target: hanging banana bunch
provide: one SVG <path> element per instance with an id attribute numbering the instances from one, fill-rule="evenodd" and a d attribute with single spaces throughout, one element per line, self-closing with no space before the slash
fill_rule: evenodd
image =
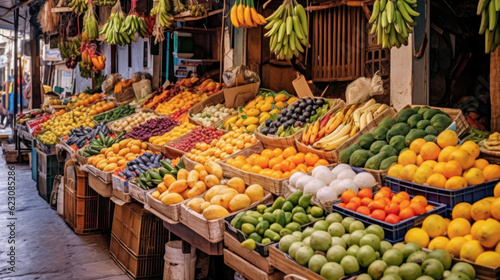
<path id="1" fill-rule="evenodd" d="M 99 36 L 99 29 L 97 20 L 94 13 L 93 5 L 89 5 L 89 6 L 85 14 L 83 24 L 84 22 L 84 27 L 83 29 L 89 41 L 90 40 L 96 40 Z"/>
<path id="2" fill-rule="evenodd" d="M 188 9 L 191 13 L 191 16 L 196 17 L 200 17 L 207 16 L 207 11 L 204 5 L 198 4 L 196 5 L 190 5 L 189 4 Z"/>
<path id="3" fill-rule="evenodd" d="M 375 0 L 373 7 L 372 15 L 368 22 L 374 25 L 372 25 L 370 33 L 373 34 L 377 33 L 377 44 L 382 46 L 384 48 L 400 47 L 408 44 L 408 36 L 412 31 L 411 27 L 417 25 L 413 18 L 421 15 L 415 11 L 417 4 L 417 0 Z"/>
<path id="4" fill-rule="evenodd" d="M 500 25 L 498 20 L 500 9 L 500 0 L 480 0 L 478 4 L 477 11 L 477 15 L 481 15 L 481 21 L 480 25 L 479 34 L 485 34 L 485 53 L 489 53 L 495 51 L 496 47 L 500 46 Z"/>
<path id="5" fill-rule="evenodd" d="M 70 0 L 72 1 L 68 1 L 68 7 L 69 7 L 76 13 L 83 13 L 87 10 L 88 6 L 88 0 Z"/>
<path id="6" fill-rule="evenodd" d="M 115 5 L 117 0 L 94 0 L 93 3 L 94 5 L 101 6 L 113 6 Z"/>
<path id="7" fill-rule="evenodd" d="M 128 31 L 131 24 L 131 19 L 129 22 L 129 26 L 125 26 L 125 15 L 122 10 L 120 1 L 118 0 L 114 7 L 112 8 L 110 16 L 108 20 L 100 31 L 99 34 L 105 34 L 105 40 L 111 45 L 117 44 L 123 46 L 132 42 L 130 41 L 136 41 L 133 32 L 130 36 Z M 128 29 L 123 29 L 124 26 Z"/>
<path id="8" fill-rule="evenodd" d="M 309 31 L 306 12 L 303 6 L 294 0 L 284 0 L 281 6 L 270 16 L 266 19 L 268 23 L 264 28 L 270 30 L 263 36 L 270 37 L 270 50 L 276 55 L 277 59 L 282 60 L 286 59 L 289 60 L 293 58 L 293 56 L 297 57 L 304 52 L 304 47 L 308 47 L 308 29 Z"/>
<path id="9" fill-rule="evenodd" d="M 254 6 L 254 0 L 240 0 L 242 1 L 236 0 L 235 3 L 231 9 L 230 14 L 230 18 L 233 25 L 237 28 L 241 27 L 245 27 L 249 28 L 256 27 L 259 25 L 263 25 L 267 23 L 266 19 L 260 14 L 256 10 Z"/>
<path id="10" fill-rule="evenodd" d="M 154 2 L 156 5 L 152 8 L 151 13 L 150 11 L 151 16 L 157 16 L 157 20 L 159 20 L 160 26 L 163 27 L 170 27 L 172 23 L 174 18 L 169 12 L 171 9 L 171 5 L 169 0 L 155 0 Z"/>

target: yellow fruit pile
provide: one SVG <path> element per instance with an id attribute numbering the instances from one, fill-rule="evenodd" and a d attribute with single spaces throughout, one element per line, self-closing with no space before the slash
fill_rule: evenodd
<path id="1" fill-rule="evenodd" d="M 181 109 L 192 106 L 203 100 L 199 94 L 189 92 L 189 90 L 175 96 L 165 103 L 159 104 L 155 111 L 161 114 L 168 115 L 172 114 Z"/>
<path id="2" fill-rule="evenodd" d="M 116 105 L 114 102 L 107 101 L 109 102 L 103 101 L 101 101 L 95 104 L 90 107 L 90 112 L 88 113 L 93 116 L 113 109 L 117 106 Z"/>
<path id="3" fill-rule="evenodd" d="M 162 135 L 158 136 L 154 136 L 149 139 L 149 142 L 153 144 L 160 145 L 164 145 L 169 142 L 179 137 L 184 135 L 197 127 L 197 126 L 191 123 L 184 123 L 174 128 L 168 132 Z"/>
<path id="4" fill-rule="evenodd" d="M 187 153 L 186 152 L 186 157 L 192 160 L 203 164 L 208 161 L 213 161 L 217 162 L 225 159 L 234 153 L 238 152 L 243 149 L 247 148 L 253 145 L 257 142 L 256 138 L 246 133 L 245 133 L 243 129 L 237 129 L 239 130 L 232 131 L 225 134 L 219 139 L 214 139 L 211 144 L 201 143 L 197 143 L 194 149 Z"/>
<path id="5" fill-rule="evenodd" d="M 268 120 L 272 114 L 278 114 L 282 109 L 286 107 L 286 104 L 290 104 L 297 100 L 296 96 L 291 98 L 290 97 L 282 93 L 280 93 L 274 97 L 270 96 L 265 97 L 260 95 L 245 105 L 245 106 L 239 114 L 230 118 L 225 122 L 224 127 L 225 131 L 231 129 L 236 130 L 240 128 L 244 128 L 247 131 L 252 133 L 258 126 Z"/>
<path id="6" fill-rule="evenodd" d="M 249 186 L 247 189 L 244 182 L 241 178 L 236 177 L 229 180 L 224 184 L 217 180 L 220 178 L 213 175 L 206 175 L 205 180 L 208 190 L 203 197 L 194 198 L 185 204 L 187 205 L 185 206 L 202 215 L 208 220 L 223 218 L 233 212 L 247 208 L 253 203 L 262 200 L 264 197 L 264 190 L 260 185 L 256 184 Z M 201 174 L 206 174 L 207 164 L 216 164 L 212 162 L 209 162 L 204 166 L 200 164 L 196 165 L 194 171 L 198 171 Z M 210 176 L 214 176 L 213 178 L 209 178 Z"/>
<path id="7" fill-rule="evenodd" d="M 41 125 L 42 129 L 52 131 L 57 137 L 61 137 L 69 134 L 70 130 L 77 128 L 80 126 L 87 127 L 94 127 L 95 123 L 92 117 L 89 113 L 90 109 L 86 107 L 81 106 L 74 109 L 59 116 L 55 116 L 51 119 Z"/>
<path id="8" fill-rule="evenodd" d="M 496 187 L 496 193 L 499 197 L 488 197 L 478 201 L 471 205 L 465 202 L 457 204 L 453 209 L 452 214 L 452 220 L 446 219 L 436 214 L 428 216 L 423 223 L 422 228 L 413 228 L 405 235 L 405 242 L 418 242 L 422 247 L 426 247 L 431 250 L 440 249 L 445 250 L 452 255 L 457 258 L 470 261 L 483 266 L 500 267 L 500 182 Z"/>
<path id="9" fill-rule="evenodd" d="M 413 141 L 410 145 L 409 149 L 399 154 L 398 163 L 391 166 L 388 171 L 389 176 L 398 178 L 402 180 L 414 182 L 418 184 L 425 184 L 437 188 L 455 190 L 464 188 L 468 186 L 476 185 L 500 178 L 500 166 L 495 164 L 490 164 L 486 159 L 478 159 L 480 152 L 479 147 L 475 142 L 469 141 L 464 142 L 462 145 L 458 145 L 458 136 L 453 130 L 444 130 L 437 138 L 437 144 L 433 142 L 428 142 L 420 138 Z"/>
<path id="10" fill-rule="evenodd" d="M 105 148 L 101 150 L 100 154 L 94 156 L 90 156 L 87 163 L 105 172 L 113 171 L 120 167 L 125 167 L 126 163 L 133 160 L 140 155 L 145 152 L 154 153 L 151 151 L 147 150 L 147 144 L 139 140 L 129 139 L 125 139 L 117 143 L 113 144 L 111 148 Z"/>

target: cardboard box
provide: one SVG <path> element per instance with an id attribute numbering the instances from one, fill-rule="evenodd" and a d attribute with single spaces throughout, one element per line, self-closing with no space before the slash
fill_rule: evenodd
<path id="1" fill-rule="evenodd" d="M 255 98 L 260 86 L 260 82 L 256 82 L 258 83 L 254 83 L 246 85 L 229 88 L 224 89 L 224 96 L 227 108 L 235 108 L 239 106 L 243 106 L 251 100 Z"/>

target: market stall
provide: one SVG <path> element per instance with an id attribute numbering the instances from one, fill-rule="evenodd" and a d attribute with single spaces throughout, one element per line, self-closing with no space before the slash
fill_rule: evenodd
<path id="1" fill-rule="evenodd" d="M 411 104 L 396 109 L 388 98 L 384 58 L 364 57 L 367 52 L 378 52 L 412 45 L 420 18 L 421 4 L 410 0 L 342 1 L 303 3 L 286 0 L 267 10 L 252 0 L 220 3 L 193 1 L 73 1 L 63 8 L 48 0 L 39 14 L 42 32 L 59 32 L 55 44 L 61 58 L 55 59 L 71 73 L 71 81 L 62 94 L 46 95 L 43 108 L 17 114 L 15 135 L 32 148 L 32 173 L 39 195 L 54 207 L 75 234 L 105 233 L 110 235 L 109 254 L 116 264 L 132 279 L 229 279 L 420 279 L 500 279 L 500 135 L 493 120 L 491 132 L 475 127 L 469 109 Z M 261 43 L 258 50 L 248 50 L 250 61 L 258 62 L 225 67 L 229 25 L 254 35 L 260 25 L 257 43 L 244 40 L 250 46 Z M 497 59 L 500 34 L 494 1 L 481 1 L 476 13 L 482 14 L 480 34 L 485 33 L 488 52 Z M 267 62 L 300 71 L 299 79 L 279 79 L 267 89 L 269 82 L 288 71 L 268 73 Z M 340 95 L 311 94 L 324 82 L 349 82 Z M 68 17 L 81 27 L 62 28 L 58 20 L 77 13 L 81 18 Z M 56 88 L 54 64 L 43 67 Z M 365 77 L 365 63 L 371 63 L 369 77 Z M 492 80 L 492 99 L 498 83 Z M 314 69 L 303 67 L 310 58 Z M 80 91 L 83 78 L 89 86 Z"/>

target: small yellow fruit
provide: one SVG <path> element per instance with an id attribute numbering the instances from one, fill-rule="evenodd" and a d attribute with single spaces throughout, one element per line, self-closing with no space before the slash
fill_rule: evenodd
<path id="1" fill-rule="evenodd" d="M 494 248 L 500 240 L 500 224 L 497 220 L 491 219 L 487 219 L 485 223 L 478 228 L 477 235 L 478 240 L 481 244 L 483 246 L 487 248 Z"/>
<path id="2" fill-rule="evenodd" d="M 471 211 L 472 205 L 468 203 L 464 202 L 458 204 L 453 208 L 452 213 L 452 218 L 455 219 L 459 218 L 463 218 L 469 221 L 469 222 L 472 221 L 471 215 Z"/>
<path id="3" fill-rule="evenodd" d="M 425 219 L 422 225 L 422 230 L 423 230 L 427 233 L 429 237 L 433 238 L 444 235 L 447 229 L 445 219 L 439 215 L 435 214 L 433 214 L 425 218 Z"/>
<path id="4" fill-rule="evenodd" d="M 439 236 L 431 240 L 428 246 L 429 251 L 430 250 L 434 250 L 438 249 L 445 250 L 447 246 L 450 241 L 447 237 L 441 236 Z"/>
<path id="5" fill-rule="evenodd" d="M 475 263 L 479 265 L 484 266 L 495 268 L 500 267 L 500 254 L 496 252 L 488 251 L 490 252 L 484 252 L 479 255 L 476 259 Z"/>
<path id="6" fill-rule="evenodd" d="M 247 206 L 250 206 L 251 202 L 250 198 L 247 195 L 243 194 L 238 194 L 232 198 L 229 204 L 229 209 L 232 213 L 233 212 L 249 207 Z"/>
<path id="7" fill-rule="evenodd" d="M 466 260 L 473 262 L 475 262 L 477 257 L 482 253 L 484 252 L 484 249 L 479 242 L 480 241 L 474 240 L 470 240 L 472 241 L 467 241 L 462 247 L 460 251 L 460 258 Z"/>
<path id="8" fill-rule="evenodd" d="M 419 228 L 412 228 L 406 233 L 405 238 L 405 242 L 407 243 L 411 242 L 415 242 L 419 244 L 422 248 L 426 248 L 428 246 L 429 242 L 429 237 L 427 233 L 423 230 Z"/>
<path id="9" fill-rule="evenodd" d="M 469 221 L 463 218 L 456 218 L 458 219 L 453 219 L 449 225 L 447 231 L 449 238 L 451 238 L 468 235 L 471 231 L 471 226 L 469 222 Z"/>
<path id="10" fill-rule="evenodd" d="M 454 257 L 459 258 L 460 256 L 460 251 L 462 247 L 468 240 L 464 237 L 454 237 L 456 238 L 452 238 L 446 246 L 445 250 L 449 253 Z"/>

